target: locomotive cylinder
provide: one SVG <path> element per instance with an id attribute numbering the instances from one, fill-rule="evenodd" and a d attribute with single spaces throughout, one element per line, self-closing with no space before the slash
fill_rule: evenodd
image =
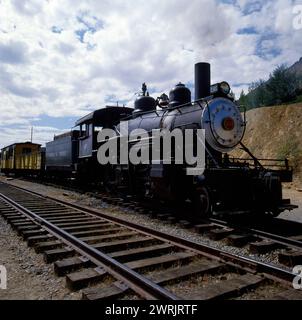
<path id="1" fill-rule="evenodd" d="M 201 99 L 210 96 L 211 76 L 210 69 L 210 65 L 211 64 L 202 62 L 200 63 L 195 64 L 195 100 Z"/>

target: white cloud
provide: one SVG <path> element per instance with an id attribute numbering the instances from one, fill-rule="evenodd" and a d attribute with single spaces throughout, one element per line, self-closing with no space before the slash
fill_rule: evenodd
<path id="1" fill-rule="evenodd" d="M 213 81 L 229 80 L 237 94 L 251 82 L 266 77 L 275 66 L 281 63 L 293 63 L 300 57 L 302 41 L 301 32 L 292 29 L 292 0 L 256 1 L 238 0 L 234 5 L 225 2 L 200 0 L 151 0 L 147 1 L 95 0 L 82 1 L 78 0 L 53 1 L 29 0 L 1 0 L 0 8 L 0 125 L 29 125 L 32 120 L 44 115 L 60 117 L 81 116 L 95 107 L 104 105 L 109 96 L 122 101 L 131 99 L 144 80 L 156 92 L 166 92 L 178 82 L 193 82 L 193 64 L 198 61 L 211 61 Z M 0 135 L 0 145 L 7 144 L 8 135 Z M 9 131 L 12 135 L 11 140 L 21 140 L 22 136 Z M 251 29 L 250 33 L 238 31 Z M 45 129 L 51 139 L 50 130 Z"/>
<path id="2" fill-rule="evenodd" d="M 5 141 L 5 145 L 9 145 L 15 143 L 16 141 L 20 142 L 29 141 L 31 140 L 31 125 L 22 125 L 13 128 L 11 127 L 6 127 L 2 128 L 0 125 L 1 135 L 1 141 Z M 52 127 L 42 126 L 37 126 L 33 128 L 33 142 L 43 145 L 50 140 L 54 136 L 64 132 L 64 130 L 60 130 L 56 128 Z"/>

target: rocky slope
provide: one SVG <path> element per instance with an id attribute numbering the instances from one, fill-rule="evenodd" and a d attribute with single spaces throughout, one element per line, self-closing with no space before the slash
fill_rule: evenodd
<path id="1" fill-rule="evenodd" d="M 290 165 L 294 166 L 294 181 L 297 186 L 302 187 L 302 103 L 296 103 L 298 104 L 285 105 L 270 107 L 266 107 L 249 110 L 246 115 L 247 121 L 247 128 L 243 143 L 252 151 L 254 155 L 260 158 L 278 158 L 282 159 L 287 158 L 290 160 Z M 243 151 L 236 149 L 233 155 L 243 158 L 247 156 Z"/>

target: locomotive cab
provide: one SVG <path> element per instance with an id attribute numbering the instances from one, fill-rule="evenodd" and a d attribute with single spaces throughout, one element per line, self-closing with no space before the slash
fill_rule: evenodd
<path id="1" fill-rule="evenodd" d="M 93 181 L 97 175 L 99 181 L 102 181 L 106 169 L 98 163 L 97 156 L 98 145 L 97 138 L 99 131 L 107 128 L 112 129 L 124 118 L 132 114 L 133 110 L 132 108 L 113 106 L 106 106 L 106 107 L 95 111 L 80 119 L 76 123 L 76 127 L 79 127 L 80 135 L 78 141 L 78 154 L 77 173 L 82 181 Z"/>

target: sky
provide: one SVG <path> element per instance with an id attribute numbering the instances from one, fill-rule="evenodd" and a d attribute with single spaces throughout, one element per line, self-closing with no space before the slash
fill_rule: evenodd
<path id="1" fill-rule="evenodd" d="M 294 5 L 302 5 L 302 0 L 266 0 L 262 1 L 248 0 L 114 0 L 0 0 L 0 147 L 16 142 L 30 140 L 30 127 L 34 127 L 34 142 L 43 144 L 52 139 L 54 135 L 70 129 L 78 118 L 94 110 L 117 102 L 131 106 L 142 82 L 146 82 L 154 98 L 164 92 L 168 93 L 171 88 L 180 81 L 192 87 L 194 64 L 202 61 L 211 62 L 212 82 L 228 81 L 237 97 L 242 89 L 247 90 L 250 83 L 261 78 L 266 79 L 274 68 L 283 63 L 291 65 L 302 56 L 302 30 L 293 28 Z"/>

